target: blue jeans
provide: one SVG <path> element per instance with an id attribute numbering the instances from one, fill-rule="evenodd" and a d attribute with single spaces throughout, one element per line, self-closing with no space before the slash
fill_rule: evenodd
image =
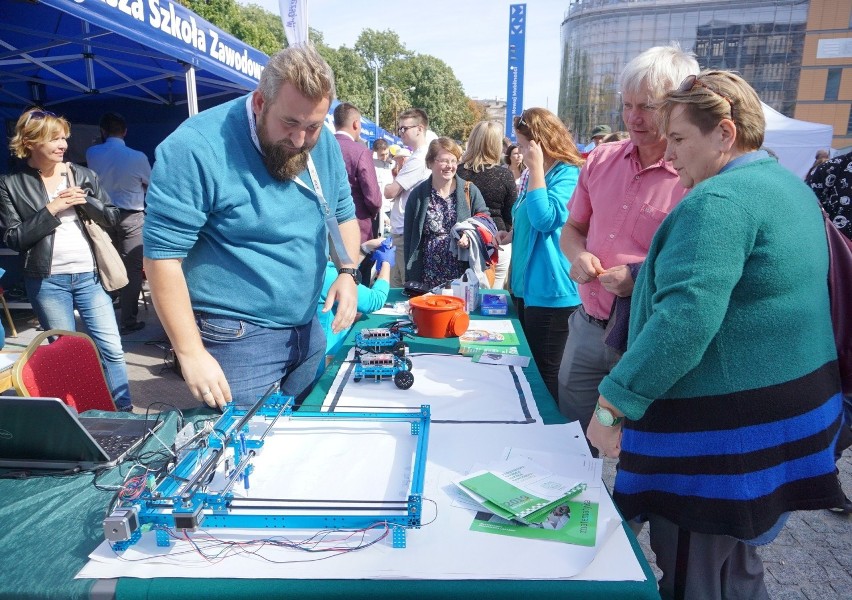
<path id="1" fill-rule="evenodd" d="M 196 313 L 196 320 L 205 348 L 219 363 L 229 384 L 233 401 L 239 406 L 251 406 L 274 382 L 281 382 L 281 392 L 295 397 L 297 402 L 301 402 L 310 390 L 320 363 L 324 358 L 326 343 L 325 335 L 315 316 L 308 324 L 291 328 L 277 329 L 264 328 L 241 320 L 204 313 Z"/>
<path id="2" fill-rule="evenodd" d="M 44 278 L 24 277 L 27 293 L 43 329 L 59 329 L 76 331 L 74 310 L 77 310 L 88 333 L 92 337 L 101 357 L 109 389 L 118 408 L 130 407 L 131 401 L 126 365 L 112 301 L 101 285 L 94 272 L 74 274 L 58 274 Z"/>

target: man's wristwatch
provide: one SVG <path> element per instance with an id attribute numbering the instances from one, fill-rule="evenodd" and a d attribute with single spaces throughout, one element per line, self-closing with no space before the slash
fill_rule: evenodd
<path id="1" fill-rule="evenodd" d="M 357 285 L 361 283 L 361 275 L 360 271 L 354 268 L 338 268 L 338 274 L 346 274 L 351 275 Z"/>
<path id="2" fill-rule="evenodd" d="M 600 406 L 600 404 L 596 404 L 594 413 L 597 420 L 603 427 L 613 427 L 623 421 L 623 417 L 616 417 L 610 409 Z"/>

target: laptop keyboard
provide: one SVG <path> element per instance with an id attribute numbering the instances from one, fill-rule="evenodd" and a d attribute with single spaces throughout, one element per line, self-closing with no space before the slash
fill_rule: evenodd
<path id="1" fill-rule="evenodd" d="M 115 436 L 95 436 L 96 441 L 111 459 L 114 460 L 119 457 L 139 439 L 135 437 L 123 436 L 113 435 Z"/>

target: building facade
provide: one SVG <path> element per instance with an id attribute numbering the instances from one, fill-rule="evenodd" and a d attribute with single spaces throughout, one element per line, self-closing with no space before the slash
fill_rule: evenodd
<path id="1" fill-rule="evenodd" d="M 563 56 L 558 114 L 582 140 L 588 139 L 588 133 L 596 124 L 606 124 L 615 129 L 623 129 L 618 81 L 620 72 L 628 61 L 650 47 L 677 41 L 683 48 L 694 52 L 701 67 L 736 70 L 753 86 L 765 103 L 787 116 L 833 125 L 835 133 L 834 148 L 850 145 L 852 89 L 852 0 L 572 0 L 562 24 Z"/>

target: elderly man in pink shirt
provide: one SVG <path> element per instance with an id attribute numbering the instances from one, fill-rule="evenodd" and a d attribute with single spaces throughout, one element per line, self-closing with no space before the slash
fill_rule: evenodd
<path id="1" fill-rule="evenodd" d="M 570 277 L 578 283 L 582 305 L 569 319 L 569 334 L 559 372 L 559 411 L 570 420 L 578 420 L 585 431 L 594 415 L 603 423 L 609 419 L 597 410 L 598 386 L 620 357 L 620 352 L 604 343 L 604 335 L 616 297 L 628 298 L 632 293 L 634 281 L 630 266 L 643 262 L 657 227 L 686 193 L 674 168 L 663 159 L 667 141 L 656 125 L 654 104 L 689 75 L 699 73 L 699 67 L 693 56 L 676 47 L 655 47 L 646 51 L 627 64 L 621 74 L 623 117 L 631 138 L 620 142 L 599 145 L 590 155 L 580 174 L 578 184 L 569 203 L 569 217 L 562 231 L 560 246 L 572 265 Z"/>

